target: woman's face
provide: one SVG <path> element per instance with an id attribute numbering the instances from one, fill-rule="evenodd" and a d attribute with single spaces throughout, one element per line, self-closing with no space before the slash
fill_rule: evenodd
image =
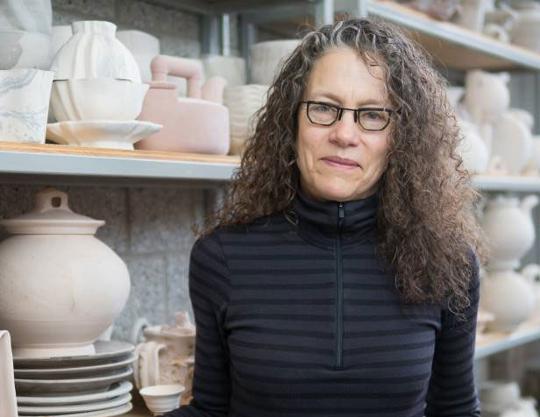
<path id="1" fill-rule="evenodd" d="M 316 200 L 346 201 L 368 197 L 376 191 L 378 182 L 385 169 L 392 122 L 383 131 L 366 131 L 354 119 L 354 112 L 344 111 L 341 119 L 330 126 L 315 125 L 308 119 L 306 111 L 307 105 L 302 103 L 299 109 L 298 120 L 297 145 L 298 158 L 297 163 L 300 173 L 300 184 L 304 192 Z M 392 109 L 386 90 L 381 67 L 372 65 L 368 68 L 362 59 L 351 48 L 343 47 L 328 51 L 316 61 L 309 77 L 303 100 L 328 103 L 347 108 L 372 107 L 381 107 Z"/>

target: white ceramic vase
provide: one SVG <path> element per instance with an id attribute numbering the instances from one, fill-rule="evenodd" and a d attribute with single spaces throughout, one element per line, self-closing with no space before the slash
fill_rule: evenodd
<path id="1" fill-rule="evenodd" d="M 465 95 L 464 102 L 468 112 L 471 116 L 473 122 L 479 125 L 494 122 L 504 111 L 508 109 L 510 102 L 510 95 L 508 87 L 509 77 L 509 73 L 490 73 L 479 70 L 473 70 L 466 73 L 465 88 Z"/>
<path id="2" fill-rule="evenodd" d="M 80 21 L 72 23 L 73 35 L 60 49 L 53 60 L 52 68 L 55 73 L 54 80 L 101 78 L 109 78 L 125 80 L 140 83 L 141 79 L 139 69 L 133 55 L 116 37 L 116 27 L 113 23 L 102 21 Z"/>
<path id="3" fill-rule="evenodd" d="M 540 6 L 537 2 L 531 1 L 522 2 L 523 7 L 514 11 L 515 15 L 515 19 L 512 23 L 510 33 L 511 42 L 515 44 L 532 50 L 540 53 Z"/>
<path id="4" fill-rule="evenodd" d="M 128 48 L 133 55 L 138 65 L 142 81 L 147 82 L 152 80 L 152 75 L 150 67 L 152 59 L 156 56 L 160 54 L 160 42 L 158 38 L 148 33 L 137 30 L 123 30 L 116 33 L 117 39 Z"/>
<path id="5" fill-rule="evenodd" d="M 66 194 L 53 189 L 47 189 L 36 194 L 35 208 L 30 212 L 15 218 L 0 222 L 12 236 L 0 242 L 0 328 L 8 329 L 12 335 L 15 357 L 47 357 L 94 354 L 93 343 L 112 323 L 122 310 L 128 298 L 130 286 L 129 274 L 126 265 L 115 252 L 95 237 L 94 233 L 105 222 L 74 213 L 69 208 Z"/>
<path id="6" fill-rule="evenodd" d="M 461 3 L 461 11 L 455 20 L 455 23 L 470 30 L 478 32 L 482 32 L 484 25 L 485 17 L 486 13 L 489 9 L 490 5 L 492 5 L 493 0 L 467 0 Z"/>
<path id="7" fill-rule="evenodd" d="M 52 9 L 50 0 L 1 0 L 0 5 L 0 70 L 6 70 L 16 68 L 31 68 L 49 70 L 52 58 L 51 46 Z"/>
<path id="8" fill-rule="evenodd" d="M 533 144 L 530 128 L 522 118 L 514 113 L 510 112 L 504 112 L 493 125 L 493 129 L 491 145 L 491 158 L 499 157 L 502 161 L 510 174 L 515 175 L 519 175 L 526 166 L 531 156 Z"/>
<path id="9" fill-rule="evenodd" d="M 511 270 L 518 267 L 520 258 L 525 255 L 532 246 L 535 239 L 535 229 L 532 217 L 532 210 L 538 203 L 538 197 L 531 194 L 520 201 L 516 198 L 498 195 L 487 203 L 481 222 L 483 229 L 490 247 L 490 257 L 487 267 L 489 271 Z"/>
<path id="10" fill-rule="evenodd" d="M 275 76 L 278 74 L 286 59 L 301 42 L 298 40 L 279 40 L 277 41 L 269 41 L 257 43 L 251 46 L 250 51 L 250 83 L 254 84 L 271 85 Z"/>
<path id="11" fill-rule="evenodd" d="M 463 135 L 463 139 L 458 146 L 458 151 L 463 159 L 464 167 L 472 173 L 483 173 L 488 169 L 489 155 L 487 146 L 477 130 L 476 126 L 471 123 L 461 120 L 459 120 L 460 129 Z"/>
<path id="12" fill-rule="evenodd" d="M 14 69 L 12 70 L 0 70 L 0 141 L 44 143 L 53 72 L 34 69 Z"/>
<path id="13" fill-rule="evenodd" d="M 224 91 L 224 104 L 229 110 L 230 123 L 231 143 L 230 154 L 241 155 L 246 140 L 253 134 L 257 121 L 255 117 L 256 112 L 265 104 L 268 90 L 268 86 L 251 84 L 249 85 L 230 87 L 226 87 Z"/>
<path id="14" fill-rule="evenodd" d="M 521 323 L 530 317 L 535 307 L 536 301 L 536 297 L 531 290 L 531 285 L 522 275 L 511 270 L 502 270 L 498 271 L 489 272 L 482 282 L 481 293 L 481 302 L 482 308 L 494 314 L 494 320 L 486 324 L 489 330 L 504 332 L 512 332 Z"/>

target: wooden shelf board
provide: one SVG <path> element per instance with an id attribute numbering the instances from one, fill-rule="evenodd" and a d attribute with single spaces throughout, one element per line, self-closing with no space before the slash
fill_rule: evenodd
<path id="1" fill-rule="evenodd" d="M 37 175 L 44 175 L 86 177 L 146 179 L 217 181 L 228 181 L 239 164 L 240 158 L 236 156 L 227 156 L 163 152 L 159 151 L 121 150 L 71 147 L 67 146 L 50 144 L 26 144 L 6 142 L 0 142 L 0 174 Z"/>

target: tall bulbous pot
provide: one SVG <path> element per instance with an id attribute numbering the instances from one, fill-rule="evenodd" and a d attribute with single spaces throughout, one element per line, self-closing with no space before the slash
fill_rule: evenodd
<path id="1" fill-rule="evenodd" d="M 494 320 L 486 325 L 489 330 L 505 332 L 511 332 L 521 323 L 529 318 L 535 307 L 536 301 L 536 295 L 532 290 L 531 286 L 522 274 L 510 270 L 489 272 L 484 278 L 482 282 L 480 300 L 482 308 L 494 314 Z"/>
<path id="2" fill-rule="evenodd" d="M 53 189 L 47 189 L 36 194 L 34 210 L 18 217 L 0 222 L 12 235 L 0 243 L 0 329 L 8 329 L 12 336 L 14 356 L 23 357 L 47 357 L 71 355 L 85 355 L 95 353 L 93 343 L 121 312 L 128 299 L 130 287 L 129 273 L 125 264 L 115 252 L 94 236 L 96 230 L 105 223 L 73 212 L 69 209 L 67 194 Z"/>
<path id="3" fill-rule="evenodd" d="M 490 258 L 488 262 L 487 269 L 491 271 L 511 270 L 519 267 L 519 259 L 526 254 L 533 244 L 535 239 L 535 229 L 532 217 L 532 210 L 538 203 L 538 196 L 530 195 L 520 200 L 514 197 L 509 197 L 498 195 L 487 204 L 481 223 L 490 247 Z"/>

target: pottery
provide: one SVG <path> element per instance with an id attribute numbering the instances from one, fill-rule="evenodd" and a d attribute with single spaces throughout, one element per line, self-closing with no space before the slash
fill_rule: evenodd
<path id="1" fill-rule="evenodd" d="M 487 171 L 489 160 L 489 153 L 486 145 L 479 133 L 476 126 L 471 123 L 461 120 L 458 121 L 463 138 L 460 142 L 457 149 L 463 160 L 464 167 L 472 173 L 483 173 Z"/>
<path id="2" fill-rule="evenodd" d="M 116 37 L 116 25 L 103 21 L 78 21 L 72 23 L 73 35 L 61 48 L 55 56 L 51 68 L 55 73 L 54 80 L 107 78 L 127 80 L 140 84 L 141 78 L 137 64 L 132 54 Z"/>
<path id="3" fill-rule="evenodd" d="M 132 398 L 130 394 L 128 393 L 109 400 L 97 401 L 90 403 L 66 405 L 22 405 L 18 407 L 18 412 L 26 414 L 40 414 L 47 415 L 73 413 L 85 412 L 108 409 L 118 407 L 126 404 L 130 402 Z"/>
<path id="4" fill-rule="evenodd" d="M 202 66 L 198 61 L 160 55 L 152 60 L 152 68 L 153 80 L 150 84 L 150 88 L 145 98 L 142 111 L 138 119 L 164 125 L 161 131 L 142 140 L 135 145 L 137 149 L 214 154 L 226 155 L 229 149 L 229 114 L 227 109 L 222 103 L 223 90 L 225 86 L 225 79 L 218 77 L 210 78 L 203 86 L 202 81 L 203 74 Z M 165 81 L 168 74 L 179 76 L 187 79 L 188 98 L 177 98 L 176 89 L 174 85 Z"/>
<path id="5" fill-rule="evenodd" d="M 140 388 L 151 385 L 180 383 L 187 388 L 192 386 L 188 376 L 194 363 L 190 360 L 194 356 L 195 327 L 190 321 L 186 312 L 177 312 L 176 317 L 176 322 L 174 326 L 164 325 L 146 327 L 143 332 L 145 337 L 145 341 L 137 345 L 136 351 L 139 359 L 135 367 L 135 378 L 136 386 Z"/>
<path id="6" fill-rule="evenodd" d="M 503 112 L 508 109 L 510 101 L 510 95 L 508 87 L 509 78 L 509 74 L 505 72 L 501 73 L 490 73 L 479 70 L 473 70 L 466 73 L 464 102 L 475 123 L 479 123 L 487 121 L 495 121 L 498 116 Z"/>
<path id="7" fill-rule="evenodd" d="M 493 130 L 491 146 L 491 158 L 499 156 L 511 175 L 519 175 L 525 168 L 531 156 L 533 143 L 530 129 L 522 118 L 514 113 L 508 112 L 504 112 L 493 125 Z"/>
<path id="8" fill-rule="evenodd" d="M 105 223 L 73 212 L 69 208 L 67 194 L 53 189 L 46 189 L 37 193 L 33 210 L 23 215 L 0 222 L 11 236 L 0 243 L 0 303 L 0 328 L 8 328 L 12 336 L 15 356 L 24 357 L 60 356 L 94 354 L 95 350 L 93 343 L 121 312 L 128 299 L 130 286 L 129 274 L 126 265 L 116 253 L 93 235 Z"/>
<path id="9" fill-rule="evenodd" d="M 247 82 L 246 67 L 246 63 L 244 59 L 240 57 L 215 55 L 206 55 L 202 60 L 206 79 L 217 76 L 225 78 L 227 82 L 227 87 L 233 87 L 245 85 Z"/>
<path id="10" fill-rule="evenodd" d="M 526 254 L 533 244 L 535 239 L 535 229 L 532 217 L 532 210 L 538 203 L 538 197 L 534 195 L 525 196 L 521 201 L 514 197 L 506 197 L 498 194 L 496 197 L 488 201 L 481 223 L 483 229 L 490 248 L 490 257 L 487 267 L 488 271 L 511 270 L 519 266 L 519 259 Z"/>
<path id="11" fill-rule="evenodd" d="M 0 70 L 0 141 L 40 143 L 45 143 L 45 132 L 53 74 L 52 72 L 33 69 L 14 69 L 12 70 Z"/>
<path id="12" fill-rule="evenodd" d="M 298 40 L 279 40 L 275 41 L 268 41 L 253 44 L 250 49 L 250 84 L 254 84 L 271 85 L 275 77 L 281 69 L 286 59 L 301 42 Z"/>
<path id="13" fill-rule="evenodd" d="M 224 93 L 224 104 L 229 109 L 231 140 L 231 145 L 230 154 L 240 155 L 243 150 L 243 146 L 245 142 L 254 132 L 257 121 L 255 115 L 258 110 L 265 104 L 268 90 L 268 86 L 256 85 L 248 85 L 233 87 L 226 87 Z"/>
<path id="14" fill-rule="evenodd" d="M 489 407 L 493 409 L 495 408 L 501 410 L 510 407 L 518 401 L 520 397 L 520 389 L 518 384 L 513 381 L 492 380 L 482 383 L 480 390 L 480 394 L 479 396 L 483 406 Z"/>
<path id="15" fill-rule="evenodd" d="M 128 413 L 133 407 L 131 402 L 120 406 L 97 411 L 81 412 L 65 414 L 62 414 L 61 417 L 110 417 L 122 415 Z M 20 414 L 19 417 L 37 417 L 33 414 Z M 56 416 L 45 416 L 48 417 L 58 417 Z"/>
<path id="16" fill-rule="evenodd" d="M 9 332 L 0 329 L 0 413 L 1 417 L 17 417 L 17 405 L 14 378 L 14 374 L 11 347 L 11 341 Z"/>
<path id="17" fill-rule="evenodd" d="M 143 398 L 148 409 L 152 412 L 154 416 L 157 416 L 173 410 L 179 407 L 181 396 L 185 389 L 182 385 L 175 384 L 173 385 L 158 385 L 146 387 L 140 390 L 139 392 Z"/>
<path id="18" fill-rule="evenodd" d="M 160 54 L 160 42 L 158 38 L 148 33 L 137 30 L 123 30 L 117 32 L 116 35 L 117 39 L 129 49 L 138 65 L 141 76 L 141 81 L 146 82 L 151 81 L 152 77 L 150 66 L 153 58 Z"/>
<path id="19" fill-rule="evenodd" d="M 94 79 L 75 79 L 54 81 L 52 86 L 51 103 L 52 112 L 57 121 L 91 121 L 95 120 L 108 121 L 126 121 L 136 119 L 141 111 L 145 95 L 149 86 L 145 84 L 122 80 L 107 78 L 98 78 Z"/>
<path id="20" fill-rule="evenodd" d="M 149 122 L 134 120 L 132 121 L 66 121 L 47 125 L 47 138 L 56 143 L 70 146 L 130 150 L 134 149 L 133 144 L 153 134 L 161 129 L 161 125 Z"/>
<path id="21" fill-rule="evenodd" d="M 65 45 L 69 39 L 73 36 L 73 33 L 71 25 L 60 25 L 52 27 L 51 46 L 51 52 L 53 58 L 63 45 Z"/>
<path id="22" fill-rule="evenodd" d="M 65 394 L 55 395 L 33 396 L 25 396 L 21 395 L 17 396 L 17 403 L 20 405 L 62 405 L 88 403 L 96 401 L 100 401 L 114 398 L 129 393 L 133 389 L 133 385 L 128 381 L 123 381 L 118 383 L 112 384 L 108 390 L 85 394 L 76 394 L 70 395 Z"/>
<path id="23" fill-rule="evenodd" d="M 523 268 L 521 272 L 522 274 L 531 286 L 531 290 L 534 297 L 534 308 L 531 315 L 536 317 L 540 317 L 540 265 L 536 264 L 529 264 Z"/>
<path id="24" fill-rule="evenodd" d="M 535 2 L 522 2 L 523 6 L 521 8 L 513 10 L 514 14 L 514 19 L 511 26 L 510 34 L 511 42 L 517 45 L 527 48 L 536 52 L 540 52 L 540 6 Z"/>
<path id="25" fill-rule="evenodd" d="M 17 68 L 31 68 L 45 70 L 49 70 L 52 58 L 51 46 L 52 9 L 50 0 L 27 0 L 23 2 L 19 0 L 3 0 L 0 4 L 0 45 L 0 70 L 7 70 Z"/>
<path id="26" fill-rule="evenodd" d="M 468 0 L 461 3 L 461 9 L 454 20 L 455 24 L 476 32 L 482 32 L 484 26 L 485 16 L 486 13 L 492 4 L 492 0 Z"/>
<path id="27" fill-rule="evenodd" d="M 530 284 L 522 275 L 511 270 L 490 271 L 482 283 L 481 290 L 481 307 L 494 314 L 494 321 L 487 323 L 487 328 L 489 331 L 512 332 L 524 321 L 528 319 L 534 310 L 536 301 L 536 295 L 532 293 Z"/>

